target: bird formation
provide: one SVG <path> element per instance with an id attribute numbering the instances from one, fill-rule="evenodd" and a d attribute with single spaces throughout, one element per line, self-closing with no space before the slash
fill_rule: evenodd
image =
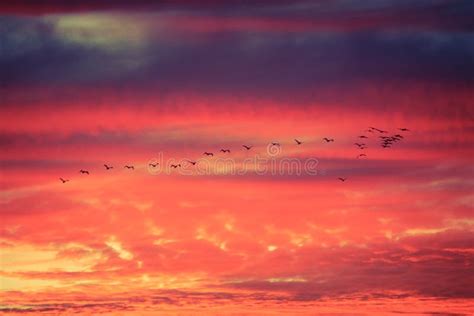
<path id="1" fill-rule="evenodd" d="M 391 136 L 386 136 L 390 132 L 374 127 L 370 127 L 364 131 L 373 134 L 378 133 L 383 135 L 379 135 L 380 144 L 382 148 L 391 148 L 396 143 L 402 141 L 405 137 L 400 134 L 395 134 Z M 359 148 L 357 149 L 363 150 L 367 148 L 366 143 L 358 142 L 353 144 Z M 89 170 L 80 169 L 78 173 L 85 175 L 90 175 Z M 336 141 L 332 138 L 325 137 L 321 140 L 328 143 Z M 206 151 L 202 155 L 209 157 L 213 157 L 215 153 Z M 115 167 L 107 164 L 103 164 L 107 172 Z M 124 169 L 135 170 L 134 165 L 124 165 Z M 250 145 L 241 145 L 247 151 L 251 150 L 254 147 Z M 219 152 L 230 154 L 232 150 L 223 148 Z M 184 160 L 193 166 L 197 165 L 197 161 L 191 160 Z M 171 164 L 170 167 L 174 169 L 181 168 L 181 164 Z M 358 135 L 357 139 L 369 139 L 368 135 Z M 303 144 L 303 142 L 295 138 L 294 141 L 298 147 Z M 358 159 L 368 156 L 364 153 L 360 153 L 355 157 Z M 159 163 L 155 162 L 156 163 L 149 163 L 148 166 L 154 168 L 158 167 Z M 71 180 L 60 177 L 59 180 L 64 184 Z M 409 128 L 398 128 L 399 131 L 404 132 L 410 132 Z M 342 182 L 344 182 L 348 179 L 345 177 L 338 177 L 337 179 Z M 279 142 L 273 142 L 269 143 L 273 146 L 281 146 Z"/>

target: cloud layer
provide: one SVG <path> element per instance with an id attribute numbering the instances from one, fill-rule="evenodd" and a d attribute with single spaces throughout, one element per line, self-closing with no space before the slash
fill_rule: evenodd
<path id="1" fill-rule="evenodd" d="M 352 314 L 355 308 L 368 315 L 409 313 L 468 315 L 472 306 L 474 220 L 472 215 L 474 174 L 471 160 L 474 136 L 473 114 L 473 4 L 469 1 L 327 1 L 204 1 L 197 5 L 192 1 L 25 1 L 0 5 L 1 81 L 0 135 L 1 209 L 0 313 L 35 315 L 44 313 L 126 315 L 163 313 L 276 315 L 283 310 L 290 313 Z M 387 149 L 380 146 L 380 136 L 402 134 L 403 139 Z M 297 170 L 310 160 L 315 172 Z M 389 131 L 385 134 L 367 130 L 371 126 Z M 353 144 L 363 142 L 368 146 L 363 151 Z M 205 151 L 215 153 L 212 157 L 202 156 Z M 271 142 L 278 142 L 281 146 L 269 148 Z M 323 137 L 336 139 L 327 144 Z"/>

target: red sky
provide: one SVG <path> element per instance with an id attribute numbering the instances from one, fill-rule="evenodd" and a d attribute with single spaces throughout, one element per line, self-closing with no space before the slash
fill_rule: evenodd
<path id="1" fill-rule="evenodd" d="M 0 5 L 2 32 L 0 131 L 0 215 L 0 314 L 123 315 L 275 315 L 279 314 L 330 315 L 392 315 L 403 313 L 418 315 L 469 315 L 473 310 L 474 217 L 473 208 L 473 49 L 469 13 L 473 8 L 468 1 L 439 1 L 427 2 L 369 1 L 363 5 L 345 1 L 306 1 L 245 4 L 238 1 L 200 5 L 187 1 L 154 5 L 146 1 L 132 7 L 126 0 L 112 6 L 107 0 L 79 5 L 58 1 L 24 1 L 19 5 Z M 380 136 L 403 135 L 391 148 L 382 148 Z M 389 133 L 367 132 L 371 126 Z M 362 151 L 353 143 L 367 143 Z M 159 162 L 158 168 L 149 167 L 149 162 Z M 80 169 L 88 170 L 90 175 L 79 174 Z M 327 144 L 322 137 L 335 138 Z M 242 144 L 254 146 L 248 152 Z M 115 168 L 105 171 L 104 163 Z"/>

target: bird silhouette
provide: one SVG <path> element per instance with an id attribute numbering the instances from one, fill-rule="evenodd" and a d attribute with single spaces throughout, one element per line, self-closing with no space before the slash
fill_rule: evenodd
<path id="1" fill-rule="evenodd" d="M 125 165 L 124 168 L 130 169 L 134 170 L 134 166 L 130 165 Z"/>
<path id="2" fill-rule="evenodd" d="M 60 179 L 62 183 L 65 183 L 69 181 L 69 179 L 64 179 L 60 177 L 59 179 Z"/>
<path id="3" fill-rule="evenodd" d="M 338 181 L 339 180 L 343 182 L 347 180 L 347 178 L 338 177 Z"/>
<path id="4" fill-rule="evenodd" d="M 362 139 L 367 139 L 368 137 L 364 135 L 359 135 L 361 136 L 357 136 Z"/>
<path id="5" fill-rule="evenodd" d="M 109 166 L 106 164 L 104 164 L 104 166 L 106 169 L 107 170 L 113 169 L 113 166 Z"/>
<path id="6" fill-rule="evenodd" d="M 360 153 L 357 157 L 357 158 L 366 157 L 367 155 L 363 153 L 361 155 Z"/>
<path id="7" fill-rule="evenodd" d="M 271 142 L 271 145 L 274 146 L 280 146 L 280 143 L 276 142 Z"/>
<path id="8" fill-rule="evenodd" d="M 389 133 L 387 131 L 383 130 L 373 127 L 368 127 L 371 129 L 376 131 L 380 133 Z"/>
<path id="9" fill-rule="evenodd" d="M 211 152 L 204 152 L 203 154 L 207 156 L 212 156 L 215 155 Z"/>
<path id="10" fill-rule="evenodd" d="M 226 153 L 230 153 L 230 149 L 221 149 L 220 152 Z"/>
<path id="11" fill-rule="evenodd" d="M 197 162 L 196 161 L 186 160 L 186 161 L 194 166 L 194 164 L 195 166 Z"/>
<path id="12" fill-rule="evenodd" d="M 242 145 L 246 150 L 250 150 L 253 146 L 243 145 Z"/>
<path id="13" fill-rule="evenodd" d="M 304 142 L 297 140 L 299 139 L 294 139 L 294 141 L 295 141 L 297 145 L 300 145 Z"/>
<path id="14" fill-rule="evenodd" d="M 158 163 L 149 163 L 148 165 L 154 168 L 155 168 L 160 164 Z"/>
<path id="15" fill-rule="evenodd" d="M 325 137 L 322 139 L 328 143 L 331 142 L 334 142 L 334 139 Z"/>
<path id="16" fill-rule="evenodd" d="M 404 132 L 409 131 L 411 131 L 407 128 L 399 128 L 400 131 L 406 131 Z"/>
<path id="17" fill-rule="evenodd" d="M 365 143 L 354 143 L 354 145 L 358 146 L 359 149 L 366 149 L 367 147 Z"/>
<path id="18" fill-rule="evenodd" d="M 89 171 L 81 169 L 79 172 L 83 174 L 85 174 L 89 175 Z"/>
<path id="19" fill-rule="evenodd" d="M 182 164 L 178 164 L 174 165 L 176 164 L 171 164 L 170 167 L 175 169 L 182 166 L 180 165 Z"/>

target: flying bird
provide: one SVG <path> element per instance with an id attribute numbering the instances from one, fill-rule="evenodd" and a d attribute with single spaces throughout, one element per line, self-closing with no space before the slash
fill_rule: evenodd
<path id="1" fill-rule="evenodd" d="M 210 152 L 204 152 L 203 154 L 207 156 L 213 156 L 214 154 Z"/>
<path id="2" fill-rule="evenodd" d="M 230 153 L 230 149 L 221 149 L 220 152 L 226 153 Z"/>
<path id="3" fill-rule="evenodd" d="M 171 163 L 170 167 L 175 169 L 182 166 L 180 165 L 182 164 L 176 164 L 178 165 L 172 164 Z"/>
<path id="4" fill-rule="evenodd" d="M 271 145 L 274 146 L 280 146 L 280 143 L 276 142 L 271 142 Z"/>
<path id="5" fill-rule="evenodd" d="M 89 175 L 89 171 L 81 169 L 79 172 L 83 174 L 85 174 Z"/>
<path id="6" fill-rule="evenodd" d="M 387 131 L 383 130 L 373 127 L 368 127 L 371 129 L 376 131 L 380 133 L 389 133 Z"/>
<path id="7" fill-rule="evenodd" d="M 300 145 L 304 142 L 297 140 L 299 139 L 294 139 L 294 141 L 295 141 L 297 145 Z"/>
<path id="8" fill-rule="evenodd" d="M 197 162 L 196 161 L 186 160 L 186 161 L 194 166 L 194 164 L 195 166 Z"/>
<path id="9" fill-rule="evenodd" d="M 64 179 L 60 177 L 59 179 L 60 179 L 62 183 L 65 183 L 69 181 L 69 179 Z"/>
<path id="10" fill-rule="evenodd" d="M 130 165 L 125 165 L 124 168 L 130 169 L 134 170 L 134 166 Z"/>
<path id="11" fill-rule="evenodd" d="M 250 150 L 253 146 L 242 145 L 246 150 Z"/>
<path id="12" fill-rule="evenodd" d="M 404 132 L 409 131 L 411 131 L 407 128 L 399 128 L 400 131 L 406 131 Z"/>
<path id="13" fill-rule="evenodd" d="M 328 143 L 331 142 L 334 142 L 334 139 L 325 137 L 322 139 Z"/>
<path id="14" fill-rule="evenodd" d="M 359 135 L 361 136 L 357 136 L 362 139 L 367 139 L 368 137 L 364 135 Z"/>
<path id="15" fill-rule="evenodd" d="M 150 166 L 154 168 L 155 168 L 160 164 L 158 163 L 149 163 L 149 167 Z"/>
<path id="16" fill-rule="evenodd" d="M 113 169 L 113 166 L 109 166 L 106 164 L 104 164 L 104 168 L 105 166 L 106 170 Z"/>
<path id="17" fill-rule="evenodd" d="M 360 153 L 357 157 L 357 158 L 366 157 L 367 155 L 363 153 L 361 155 Z"/>
<path id="18" fill-rule="evenodd" d="M 347 180 L 347 178 L 344 178 L 340 177 L 337 179 L 343 182 Z"/>

